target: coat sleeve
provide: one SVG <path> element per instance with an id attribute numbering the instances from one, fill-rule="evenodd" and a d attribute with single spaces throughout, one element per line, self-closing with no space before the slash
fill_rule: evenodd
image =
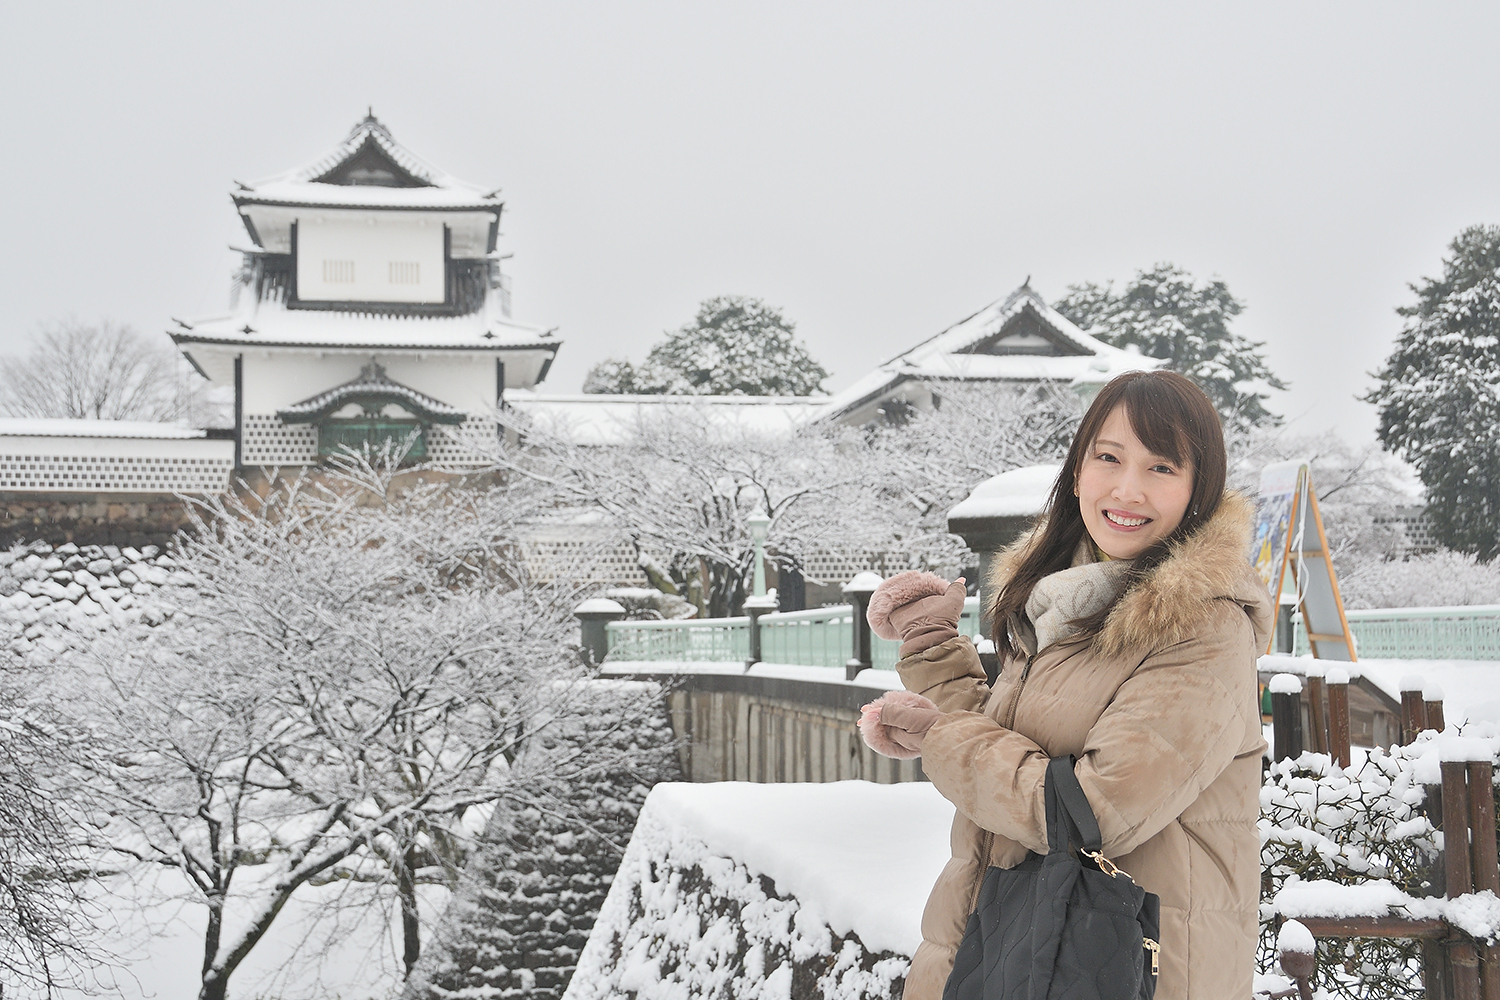
<path id="1" fill-rule="evenodd" d="M 944 712 L 981 712 L 991 695 L 985 673 L 971 640 L 961 635 L 901 660 L 896 668 L 905 687 L 930 699 Z"/>
<path id="2" fill-rule="evenodd" d="M 1099 822 L 1106 856 L 1123 857 L 1179 816 L 1239 753 L 1246 740 L 1245 686 L 1237 677 L 1250 669 L 1246 657 L 1253 654 L 1253 640 L 1246 615 L 1230 602 L 1218 602 L 1201 635 L 1153 653 L 1134 670 L 1089 731 L 1075 770 Z M 1044 777 L 1049 755 L 1038 744 L 979 713 L 964 712 L 939 719 L 930 729 L 923 746 L 922 769 L 942 794 L 978 825 L 1041 853 L 1046 851 Z"/>

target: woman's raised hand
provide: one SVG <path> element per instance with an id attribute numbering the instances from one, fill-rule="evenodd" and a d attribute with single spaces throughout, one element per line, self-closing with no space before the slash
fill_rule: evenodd
<path id="1" fill-rule="evenodd" d="M 867 617 L 873 631 L 882 638 L 901 641 L 900 656 L 904 658 L 939 644 L 958 635 L 957 627 L 966 596 L 965 581 L 962 576 L 951 584 L 934 574 L 921 571 L 905 571 L 883 582 L 872 595 Z"/>

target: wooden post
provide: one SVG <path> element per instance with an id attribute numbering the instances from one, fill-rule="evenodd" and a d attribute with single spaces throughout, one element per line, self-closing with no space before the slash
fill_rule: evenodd
<path id="1" fill-rule="evenodd" d="M 1500 895 L 1500 866 L 1497 862 L 1497 852 L 1492 763 L 1487 760 L 1471 760 L 1466 767 L 1470 806 L 1469 823 L 1472 839 L 1471 850 L 1474 891 L 1490 891 Z M 1484 945 L 1478 949 L 1482 1000 L 1500 1000 L 1500 945 Z"/>
<path id="2" fill-rule="evenodd" d="M 1310 739 L 1312 751 L 1319 753 L 1330 753 L 1328 733 L 1324 710 L 1324 677 L 1309 673 L 1306 679 L 1306 688 L 1308 700 L 1311 730 Z"/>
<path id="3" fill-rule="evenodd" d="M 1446 730 L 1443 705 L 1443 693 L 1441 689 L 1436 683 L 1429 682 L 1424 685 L 1424 704 L 1427 728 L 1435 730 L 1440 733 Z"/>
<path id="4" fill-rule="evenodd" d="M 1273 676 L 1269 685 L 1272 699 L 1274 744 L 1273 761 L 1299 757 L 1303 751 L 1303 740 L 1300 702 L 1301 680 L 1293 674 L 1281 673 Z"/>
<path id="5" fill-rule="evenodd" d="M 1346 768 L 1350 766 L 1351 728 L 1348 697 L 1349 675 L 1344 668 L 1329 668 L 1326 675 L 1328 702 L 1330 753 L 1338 762 L 1340 766 Z"/>
<path id="6" fill-rule="evenodd" d="M 1427 728 L 1422 677 L 1415 675 L 1407 675 L 1400 680 L 1401 706 L 1401 744 L 1406 745 L 1413 743 L 1420 732 Z"/>
<path id="7" fill-rule="evenodd" d="M 1450 753 L 1445 747 L 1443 758 L 1458 757 L 1441 761 L 1443 787 L 1445 896 L 1451 899 L 1473 891 L 1473 870 L 1471 866 L 1469 835 L 1470 806 L 1468 801 L 1466 753 L 1462 748 Z M 1480 1000 L 1478 956 L 1474 943 L 1463 936 L 1456 935 L 1448 943 L 1448 952 L 1453 974 L 1455 1000 Z"/>

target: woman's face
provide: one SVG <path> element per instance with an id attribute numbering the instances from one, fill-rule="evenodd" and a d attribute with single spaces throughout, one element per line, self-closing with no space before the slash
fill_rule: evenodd
<path id="1" fill-rule="evenodd" d="M 1193 489 L 1193 469 L 1152 453 L 1137 437 L 1123 408 L 1118 406 L 1105 420 L 1098 435 L 1084 455 L 1077 477 L 1077 491 L 1084 524 L 1097 547 L 1113 559 L 1131 559 L 1172 533 L 1183 520 Z"/>

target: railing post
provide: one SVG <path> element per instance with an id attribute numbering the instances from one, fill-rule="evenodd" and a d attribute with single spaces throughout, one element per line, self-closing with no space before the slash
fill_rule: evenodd
<path id="1" fill-rule="evenodd" d="M 607 623 L 625 618 L 626 610 L 618 603 L 608 598 L 594 598 L 585 601 L 575 609 L 574 615 L 580 622 L 580 645 L 586 660 L 596 666 L 603 662 L 609 651 Z"/>
<path id="2" fill-rule="evenodd" d="M 1350 678 L 1346 669 L 1339 667 L 1329 667 L 1325 679 L 1327 684 L 1330 746 L 1330 754 L 1336 758 L 1340 766 L 1346 768 L 1350 766 L 1351 727 L 1348 690 Z"/>
<path id="3" fill-rule="evenodd" d="M 766 595 L 749 597 L 744 601 L 743 608 L 748 618 L 748 658 L 746 664 L 747 670 L 762 659 L 762 651 L 760 617 L 777 609 L 777 593 L 773 590 Z"/>
<path id="4" fill-rule="evenodd" d="M 1309 664 L 1306 680 L 1311 732 L 1311 749 L 1318 753 L 1330 753 L 1328 733 L 1324 710 L 1324 678 L 1321 674 L 1321 665 Z"/>
<path id="5" fill-rule="evenodd" d="M 1428 681 L 1424 683 L 1423 694 L 1427 728 L 1435 730 L 1440 733 L 1446 730 L 1443 703 L 1443 693 L 1441 687 L 1434 682 Z"/>
<path id="6" fill-rule="evenodd" d="M 1415 742 L 1417 735 L 1428 727 L 1423 696 L 1424 680 L 1418 675 L 1406 675 L 1400 680 L 1401 706 L 1401 745 L 1409 745 Z"/>
<path id="7" fill-rule="evenodd" d="M 1301 680 L 1294 674 L 1280 673 L 1273 676 L 1268 686 L 1272 697 L 1274 747 L 1273 761 L 1299 757 L 1303 751 L 1303 739 L 1300 702 Z"/>
<path id="8" fill-rule="evenodd" d="M 871 572 L 859 573 L 843 587 L 841 591 L 852 607 L 852 657 L 846 661 L 846 679 L 853 681 L 860 671 L 873 667 L 871 631 L 866 617 L 871 597 L 878 586 L 883 581 L 879 575 Z"/>
<path id="9" fill-rule="evenodd" d="M 1493 783 L 1493 766 L 1490 760 L 1471 760 L 1467 766 L 1470 801 L 1470 828 L 1472 836 L 1472 862 L 1475 891 L 1490 891 L 1500 896 L 1500 866 L 1497 862 L 1497 851 Z M 1500 996 L 1500 944 L 1480 945 L 1479 956 L 1482 994 L 1485 1000 L 1497 1000 Z"/>

